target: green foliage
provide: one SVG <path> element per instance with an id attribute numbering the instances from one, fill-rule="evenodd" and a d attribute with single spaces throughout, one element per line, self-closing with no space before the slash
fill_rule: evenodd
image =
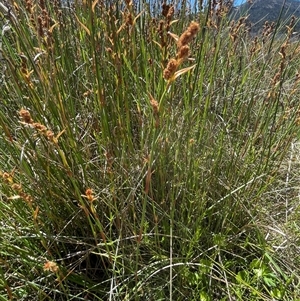
<path id="1" fill-rule="evenodd" d="M 291 144 L 299 135 L 299 103 L 298 44 L 290 43 L 290 29 L 283 40 L 271 35 L 250 39 L 243 21 L 233 24 L 226 19 L 227 8 L 221 6 L 215 15 L 212 10 L 194 11 L 195 20 L 187 20 L 184 3 L 180 11 L 155 3 L 155 15 L 146 3 L 136 7 L 129 1 L 119 1 L 107 7 L 102 1 L 77 1 L 70 7 L 55 1 L 41 1 L 19 1 L 3 16 L 11 28 L 2 32 L 1 47 L 3 76 L 1 81 L 0 110 L 1 141 L 0 170 L 1 179 L 0 226 L 1 230 L 0 259 L 1 284 L 7 300 L 295 300 L 299 299 L 298 273 L 293 271 L 294 259 L 284 261 L 266 238 L 267 220 L 261 215 L 266 199 L 283 175 L 281 171 Z"/>

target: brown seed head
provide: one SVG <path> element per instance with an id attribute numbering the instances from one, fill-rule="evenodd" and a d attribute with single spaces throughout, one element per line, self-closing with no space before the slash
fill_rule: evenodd
<path id="1" fill-rule="evenodd" d="M 91 188 L 87 188 L 85 192 L 85 197 L 87 198 L 89 202 L 93 202 L 96 198 L 94 197 L 94 193 L 92 189 Z"/>
<path id="2" fill-rule="evenodd" d="M 163 31 L 164 25 L 165 24 L 164 20 L 160 20 L 158 26 L 158 32 L 160 35 Z"/>
<path id="3" fill-rule="evenodd" d="M 191 33 L 194 37 L 195 36 L 199 30 L 200 28 L 199 24 L 196 22 L 192 21 L 189 27 L 188 28 L 188 29 Z"/>
<path id="4" fill-rule="evenodd" d="M 13 179 L 12 175 L 6 172 L 5 171 L 2 175 L 3 180 L 7 183 L 13 183 Z"/>
<path id="5" fill-rule="evenodd" d="M 32 13 L 32 9 L 33 5 L 32 0 L 28 0 L 24 1 L 26 2 L 26 10 L 31 14 Z"/>
<path id="6" fill-rule="evenodd" d="M 48 13 L 46 9 L 45 8 L 42 12 L 43 26 L 43 28 L 48 29 L 49 29 L 50 25 L 50 22 L 51 20 Z"/>
<path id="7" fill-rule="evenodd" d="M 159 103 L 158 105 L 157 99 L 156 101 L 152 95 L 150 95 L 150 103 L 152 107 L 154 114 L 157 115 L 159 111 Z"/>
<path id="8" fill-rule="evenodd" d="M 186 31 L 181 35 L 177 43 L 177 47 L 180 48 L 185 45 L 186 45 L 191 42 L 199 30 L 200 28 L 199 24 L 193 21 L 192 21 L 190 25 Z"/>
<path id="9" fill-rule="evenodd" d="M 43 125 L 39 123 L 33 123 L 33 127 L 37 130 L 41 132 L 46 132 L 47 129 L 46 126 Z"/>
<path id="10" fill-rule="evenodd" d="M 191 42 L 193 38 L 192 34 L 188 31 L 185 31 L 180 37 L 177 43 L 177 47 L 180 48 L 185 45 L 186 45 L 190 42 Z"/>
<path id="11" fill-rule="evenodd" d="M 125 0 L 125 2 L 127 7 L 132 6 L 132 1 L 130 0 Z"/>
<path id="12" fill-rule="evenodd" d="M 128 13 L 126 16 L 126 24 L 132 26 L 133 24 L 133 18 L 131 14 L 132 13 Z"/>
<path id="13" fill-rule="evenodd" d="M 20 193 L 21 197 L 28 203 L 30 204 L 34 201 L 33 200 L 32 196 L 29 195 L 24 193 Z"/>
<path id="14" fill-rule="evenodd" d="M 19 112 L 19 114 L 21 118 L 23 121 L 24 122 L 28 124 L 32 124 L 33 122 L 33 120 L 32 119 L 29 111 L 22 108 Z"/>
<path id="15" fill-rule="evenodd" d="M 51 130 L 47 130 L 45 136 L 46 134 L 46 136 L 48 139 L 49 140 L 56 143 L 56 140 L 54 134 Z"/>
<path id="16" fill-rule="evenodd" d="M 170 7 L 171 6 L 164 3 L 162 5 L 162 15 L 165 17 L 167 17 Z"/>
<path id="17" fill-rule="evenodd" d="M 176 71 L 178 66 L 179 65 L 177 60 L 173 58 L 168 62 L 168 63 L 166 68 L 164 69 L 163 74 L 164 79 L 168 80 L 172 78 L 172 77 Z"/>
<path id="18" fill-rule="evenodd" d="M 168 21 L 169 19 L 169 22 L 172 18 L 174 14 L 174 6 L 170 6 L 170 8 L 169 9 L 166 17 Z"/>
<path id="19" fill-rule="evenodd" d="M 91 188 L 87 188 L 85 192 L 86 195 L 89 196 L 87 195 L 92 195 L 93 194 L 93 190 Z"/>
<path id="20" fill-rule="evenodd" d="M 177 56 L 179 60 L 183 60 L 188 57 L 190 48 L 188 45 L 185 45 L 180 48 L 179 49 L 177 53 Z"/>
<path id="21" fill-rule="evenodd" d="M 22 191 L 22 186 L 20 184 L 14 183 L 11 187 L 12 189 L 18 191 Z"/>
<path id="22" fill-rule="evenodd" d="M 49 271 L 55 273 L 56 273 L 59 269 L 56 263 L 52 261 L 47 261 L 44 265 L 43 267 L 44 271 Z"/>
<path id="23" fill-rule="evenodd" d="M 45 4 L 44 0 L 40 0 L 39 3 L 42 10 L 45 9 Z"/>

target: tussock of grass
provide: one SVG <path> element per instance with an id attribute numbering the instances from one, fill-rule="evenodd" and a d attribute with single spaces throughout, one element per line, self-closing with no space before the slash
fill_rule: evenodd
<path id="1" fill-rule="evenodd" d="M 295 20 L 291 21 L 284 37 L 276 38 L 276 28 L 265 28 L 261 36 L 252 39 L 248 34 L 245 18 L 233 23 L 227 19 L 228 8 L 225 4 L 191 14 L 182 7 L 180 11 L 171 4 L 154 3 L 153 7 L 140 2 L 137 8 L 130 0 L 109 5 L 99 1 L 75 1 L 73 5 L 41 1 L 17 1 L 5 11 L 1 10 L 3 31 L 1 37 L 2 73 L 0 102 L 1 148 L 0 162 L 1 178 L 0 218 L 2 235 L 0 249 L 1 286 L 5 289 L 0 298 L 24 300 L 285 300 L 299 299 L 298 242 L 283 244 L 289 257 L 283 260 L 281 251 L 273 242 L 281 239 L 281 225 L 290 230 L 283 235 L 292 236 L 300 232 L 297 220 L 297 191 L 290 181 L 282 182 L 287 173 L 291 145 L 296 145 L 299 125 L 299 44 L 289 42 Z M 281 200 L 275 190 L 279 184 L 286 197 L 285 219 L 277 228 L 268 221 L 282 211 L 280 206 L 269 212 L 263 211 Z"/>

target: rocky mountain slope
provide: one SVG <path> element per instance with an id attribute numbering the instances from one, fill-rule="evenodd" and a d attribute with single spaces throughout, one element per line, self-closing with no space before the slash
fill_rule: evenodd
<path id="1" fill-rule="evenodd" d="M 300 2 L 295 0 L 253 0 L 233 8 L 232 13 L 233 17 L 236 19 L 243 15 L 248 15 L 248 20 L 251 24 L 251 33 L 256 34 L 261 30 L 265 21 L 273 22 L 277 22 L 278 19 L 280 19 L 280 23 L 284 26 L 285 24 L 289 24 L 292 15 L 296 16 L 296 21 L 297 23 L 294 30 L 300 33 Z"/>

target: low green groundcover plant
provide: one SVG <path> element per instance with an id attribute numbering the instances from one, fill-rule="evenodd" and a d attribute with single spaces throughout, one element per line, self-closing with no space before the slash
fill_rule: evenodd
<path id="1" fill-rule="evenodd" d="M 299 205 L 297 199 L 296 149 L 300 123 L 299 98 L 299 43 L 291 39 L 296 20 L 292 18 L 277 37 L 278 28 L 267 24 L 259 36 L 250 36 L 246 16 L 232 22 L 228 17 L 229 1 L 209 1 L 191 5 L 187 2 L 145 1 L 67 1 L 0 1 L 1 30 L 0 51 L 1 60 L 0 103 L 0 225 L 1 233 L 0 256 L 0 300 L 282 300 L 300 300 L 299 277 Z"/>

